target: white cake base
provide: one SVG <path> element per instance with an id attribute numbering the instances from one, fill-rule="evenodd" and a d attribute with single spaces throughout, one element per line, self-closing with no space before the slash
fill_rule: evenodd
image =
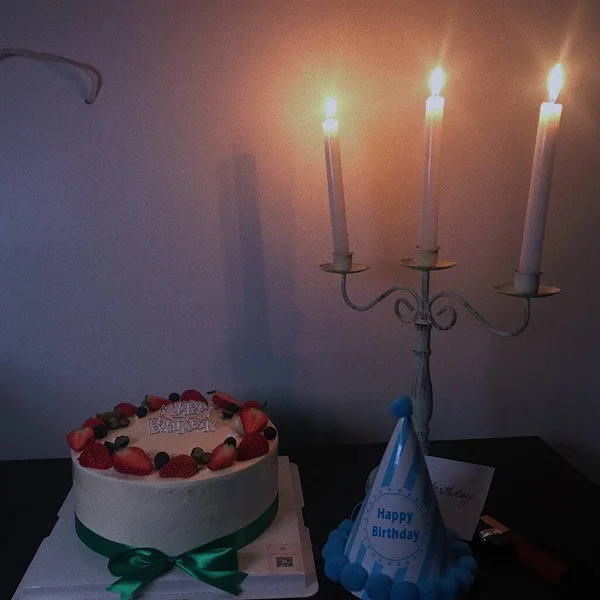
<path id="1" fill-rule="evenodd" d="M 293 598 L 308 597 L 317 593 L 318 585 L 308 529 L 304 526 L 302 512 L 303 500 L 298 468 L 286 457 L 279 457 L 279 511 L 271 526 L 255 541 L 238 552 L 240 569 L 249 574 L 242 584 L 242 594 L 236 597 L 197 580 L 176 568 L 150 584 L 139 597 L 144 599 L 181 600 L 201 600 Z M 108 592 L 104 589 L 116 579 L 107 570 L 108 559 L 89 550 L 76 536 L 74 524 L 73 493 L 70 492 L 58 514 L 59 518 L 52 532 L 41 544 L 12 600 L 118 600 L 118 594 Z"/>

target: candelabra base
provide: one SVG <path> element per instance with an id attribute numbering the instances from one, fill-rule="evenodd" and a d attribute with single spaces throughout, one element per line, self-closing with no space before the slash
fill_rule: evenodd
<path id="1" fill-rule="evenodd" d="M 539 285 L 537 291 L 532 293 L 522 293 L 517 291 L 514 284 L 502 284 L 493 287 L 499 293 L 510 296 L 526 298 L 540 298 L 549 297 L 560 293 L 561 289 L 555 286 Z"/>

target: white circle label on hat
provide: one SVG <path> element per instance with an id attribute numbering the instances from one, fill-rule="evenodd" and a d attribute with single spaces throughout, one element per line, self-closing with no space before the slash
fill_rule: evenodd
<path id="1" fill-rule="evenodd" d="M 429 536 L 422 510 L 414 500 L 401 493 L 390 492 L 379 495 L 371 505 L 365 523 L 366 540 L 376 554 L 381 558 L 388 561 L 404 561 L 414 556 L 424 544 L 424 538 Z"/>

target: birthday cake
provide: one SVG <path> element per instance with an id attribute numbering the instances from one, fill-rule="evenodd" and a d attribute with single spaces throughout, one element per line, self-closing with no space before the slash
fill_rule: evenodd
<path id="1" fill-rule="evenodd" d="M 77 534 L 88 547 L 109 557 L 120 551 L 136 548 L 150 549 L 171 558 L 221 540 L 225 546 L 245 545 L 267 528 L 277 512 L 278 480 L 278 435 L 263 406 L 254 401 L 242 403 L 222 392 L 212 392 L 210 400 L 195 390 L 187 390 L 180 395 L 174 392 L 167 398 L 147 396 L 139 406 L 128 403 L 117 404 L 112 410 L 87 419 L 80 428 L 70 432 L 67 439 L 72 451 L 73 483 Z"/>

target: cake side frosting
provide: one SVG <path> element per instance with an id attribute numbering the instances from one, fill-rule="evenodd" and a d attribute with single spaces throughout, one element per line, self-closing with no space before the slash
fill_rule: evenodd
<path id="1" fill-rule="evenodd" d="M 277 449 L 275 445 L 268 455 L 242 463 L 242 468 L 218 471 L 204 478 L 205 469 L 198 476 L 188 479 L 161 479 L 162 485 L 157 485 L 152 479 L 118 474 L 108 478 L 103 472 L 81 467 L 77 461 L 73 461 L 73 487 L 75 495 L 75 512 L 79 520 L 89 529 L 107 539 L 136 547 L 156 548 L 172 556 L 176 555 L 234 532 L 254 521 L 270 507 L 278 494 Z"/>

